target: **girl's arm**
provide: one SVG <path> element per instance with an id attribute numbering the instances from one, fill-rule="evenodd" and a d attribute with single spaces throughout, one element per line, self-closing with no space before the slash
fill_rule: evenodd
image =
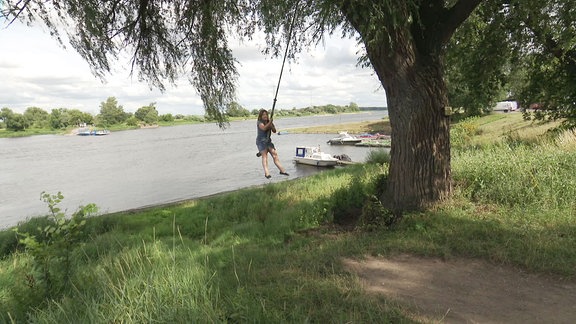
<path id="1" fill-rule="evenodd" d="M 259 128 L 264 131 L 272 129 L 271 130 L 274 132 L 276 132 L 275 126 L 274 125 L 271 119 L 270 121 L 269 119 L 268 123 L 260 122 L 259 124 Z"/>

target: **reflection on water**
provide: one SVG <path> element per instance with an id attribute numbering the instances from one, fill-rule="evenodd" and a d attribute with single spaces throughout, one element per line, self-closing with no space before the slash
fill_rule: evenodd
<path id="1" fill-rule="evenodd" d="M 47 207 L 40 199 L 40 192 L 56 193 L 61 191 L 65 197 L 62 205 L 70 213 L 82 204 L 95 203 L 101 208 L 101 212 L 111 212 L 200 197 L 241 188 L 289 180 L 321 172 L 326 169 L 293 164 L 292 160 L 296 146 L 320 146 L 322 150 L 333 155 L 347 154 L 353 161 L 362 162 L 373 148 L 346 146 L 331 146 L 325 143 L 334 135 L 316 134 L 298 134 L 274 135 L 273 140 L 279 152 L 281 162 L 290 174 L 290 178 L 279 175 L 270 158 L 270 169 L 273 176 L 270 180 L 264 178 L 260 159 L 255 156 L 257 150 L 255 145 L 256 121 L 232 122 L 229 128 L 222 130 L 213 124 L 187 125 L 182 126 L 114 132 L 107 136 L 63 136 L 51 135 L 20 138 L 0 139 L 0 228 L 14 225 L 20 220 L 47 213 Z M 288 118 L 276 120 L 277 126 L 282 129 L 368 120 L 378 120 L 385 116 L 385 112 L 303 118 Z"/>

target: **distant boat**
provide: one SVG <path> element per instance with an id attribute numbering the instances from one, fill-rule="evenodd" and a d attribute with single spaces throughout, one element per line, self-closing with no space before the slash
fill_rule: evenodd
<path id="1" fill-rule="evenodd" d="M 329 167 L 334 166 L 338 164 L 340 160 L 334 157 L 329 154 L 322 152 L 319 147 L 307 147 L 301 146 L 296 148 L 296 155 L 293 160 L 297 163 L 315 166 L 324 167 Z"/>
<path id="2" fill-rule="evenodd" d="M 362 141 L 363 140 L 347 133 L 347 132 L 343 131 L 338 133 L 340 134 L 339 135 L 327 141 L 328 144 L 335 145 L 353 145 Z"/>
<path id="3" fill-rule="evenodd" d="M 378 133 L 374 134 L 368 133 L 364 133 L 356 135 L 356 137 L 360 138 L 363 140 L 373 140 L 386 139 L 390 139 L 390 135 L 386 135 Z"/>
<path id="4" fill-rule="evenodd" d="M 362 142 L 354 144 L 355 146 L 368 147 L 391 147 L 391 140 L 389 139 L 364 139 Z"/>
<path id="5" fill-rule="evenodd" d="M 77 133 L 77 135 L 82 136 L 100 136 L 107 135 L 111 132 L 110 131 L 105 129 L 99 130 L 92 129 L 86 128 L 82 128 L 84 129 L 80 129 Z"/>

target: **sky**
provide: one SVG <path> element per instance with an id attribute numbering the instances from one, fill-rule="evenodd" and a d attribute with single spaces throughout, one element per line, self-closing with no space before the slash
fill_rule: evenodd
<path id="1" fill-rule="evenodd" d="M 96 115 L 100 109 L 100 104 L 110 97 L 115 97 L 126 112 L 134 112 L 139 108 L 155 102 L 159 114 L 204 115 L 204 110 L 200 97 L 184 75 L 177 83 L 177 87 L 167 84 L 164 93 L 149 87 L 147 83 L 138 81 L 136 76 L 131 77 L 128 69 L 122 68 L 129 65 L 129 60 L 115 62 L 111 74 L 106 76 L 106 83 L 93 75 L 88 64 L 68 45 L 66 50 L 41 27 L 29 27 L 16 22 L 9 26 L 0 22 L 0 108 L 6 107 L 17 113 L 22 113 L 29 107 L 39 107 L 49 112 L 56 108 L 76 109 Z M 282 76 L 275 109 L 288 109 L 331 104 L 343 106 L 353 102 L 362 107 L 387 107 L 385 93 L 372 69 L 357 67 L 358 46 L 355 41 L 336 37 L 327 39 L 324 44 L 302 53 L 296 63 L 286 62 Z M 239 76 L 236 93 L 238 103 L 249 110 L 272 107 L 283 59 L 272 59 L 261 53 L 263 41 L 230 45 L 239 63 L 237 67 Z"/>

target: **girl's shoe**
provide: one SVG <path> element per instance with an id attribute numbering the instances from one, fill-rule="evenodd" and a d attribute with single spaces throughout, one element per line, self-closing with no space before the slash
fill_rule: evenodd
<path id="1" fill-rule="evenodd" d="M 280 172 L 281 175 L 289 176 L 290 175 L 286 172 Z"/>
<path id="2" fill-rule="evenodd" d="M 269 174 L 264 176 L 268 179 L 272 178 L 271 177 L 271 175 L 270 176 Z"/>

